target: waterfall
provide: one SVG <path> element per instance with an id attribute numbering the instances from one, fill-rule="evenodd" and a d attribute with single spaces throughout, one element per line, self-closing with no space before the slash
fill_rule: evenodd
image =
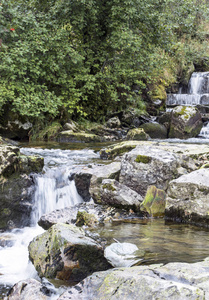
<path id="1" fill-rule="evenodd" d="M 209 72 L 194 72 L 190 78 L 187 90 L 185 94 L 183 94 L 181 88 L 179 89 L 179 93 L 177 94 L 168 94 L 167 96 L 167 100 L 166 102 L 167 106 L 186 105 L 186 106 L 205 105 L 209 105 Z"/>
<path id="2" fill-rule="evenodd" d="M 186 93 L 182 93 L 182 88 L 180 88 L 178 94 L 169 94 L 168 93 L 166 102 L 167 106 L 167 111 L 171 111 L 173 107 L 178 105 L 189 106 L 195 106 L 199 105 L 204 106 L 209 106 L 209 72 L 194 72 L 191 77 L 189 81 Z M 209 121 L 202 129 L 199 135 L 199 137 L 205 138 L 209 138 Z"/>
<path id="3" fill-rule="evenodd" d="M 99 158 L 99 155 L 92 150 L 87 149 L 81 150 L 40 149 L 36 148 L 22 148 L 20 153 L 27 155 L 38 155 L 44 157 L 44 168 L 42 174 L 36 174 L 34 177 L 36 188 L 34 199 L 33 209 L 31 217 L 31 227 L 19 228 L 0 234 L 0 239 L 11 241 L 3 247 L 0 246 L 0 290 L 5 287 L 9 287 L 21 280 L 28 278 L 37 278 L 37 273 L 33 265 L 28 259 L 28 244 L 34 237 L 44 232 L 42 228 L 37 225 L 37 222 L 41 216 L 54 210 L 75 205 L 83 201 L 81 197 L 78 194 L 73 180 L 71 180 L 71 175 L 84 166 L 94 160 Z"/>

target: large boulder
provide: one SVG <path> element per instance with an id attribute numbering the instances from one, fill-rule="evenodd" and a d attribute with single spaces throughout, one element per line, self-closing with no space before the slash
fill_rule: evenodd
<path id="1" fill-rule="evenodd" d="M 177 138 L 184 139 L 188 138 L 195 137 L 199 134 L 201 129 L 203 126 L 201 115 L 197 108 L 189 106 L 178 106 L 172 110 L 171 119 L 169 134 L 169 138 Z"/>
<path id="2" fill-rule="evenodd" d="M 169 187 L 167 192 L 166 203 L 166 218 L 171 219 L 177 221 L 181 220 L 182 221 L 199 225 L 199 224 L 209 226 L 209 180 L 208 182 L 209 174 L 209 169 L 205 169 L 203 168 L 182 176 L 177 179 L 173 180 L 169 183 Z"/>
<path id="3" fill-rule="evenodd" d="M 146 123 L 140 126 L 140 128 L 144 130 L 146 134 L 148 134 L 151 138 L 156 139 L 166 139 L 167 137 L 167 128 L 163 125 L 156 122 L 149 122 L 151 123 Z"/>
<path id="4" fill-rule="evenodd" d="M 58 136 L 57 139 L 58 142 L 65 143 L 79 142 L 84 143 L 97 142 L 101 142 L 103 139 L 101 137 L 94 134 L 83 132 L 75 132 L 71 130 L 64 130 L 66 131 L 61 131 Z"/>
<path id="5" fill-rule="evenodd" d="M 86 237 L 83 230 L 73 225 L 60 224 L 56 224 L 43 234 L 33 239 L 33 240 L 29 245 L 29 256 L 35 267 L 40 277 L 53 278 L 64 280 L 80 281 L 93 272 L 109 269 L 110 265 L 104 257 L 104 252 L 102 246 L 89 237 Z"/>
<path id="6" fill-rule="evenodd" d="M 44 164 L 44 160 L 42 158 L 34 156 L 28 156 L 20 155 L 20 151 L 18 147 L 5 145 L 3 143 L 0 147 L 0 187 L 1 185 L 0 202 L 1 207 L 0 216 L 0 229 L 10 229 L 14 227 L 20 227 L 24 226 L 29 225 L 30 219 L 30 214 L 32 209 L 34 189 L 34 182 L 32 176 L 29 175 L 32 173 L 41 172 Z"/>
<path id="7" fill-rule="evenodd" d="M 177 176 L 178 176 L 178 170 L 180 159 L 176 154 L 157 148 L 151 146 L 146 146 L 142 145 L 137 147 L 128 153 L 124 154 L 122 158 L 121 165 L 121 170 L 119 180 L 119 182 L 126 185 L 135 191 L 143 196 L 146 194 L 148 186 L 153 185 L 160 189 L 166 190 L 168 186 L 168 182 Z"/>
<path id="8" fill-rule="evenodd" d="M 209 261 L 207 260 L 202 262 L 190 264 L 186 263 L 170 263 L 166 265 L 136 266 L 136 267 L 115 269 L 96 273 L 86 278 L 82 283 L 70 288 L 57 299 L 60 300 L 73 300 L 90 299 L 94 300 L 98 299 L 103 300 L 107 299 L 112 300 L 118 299 L 129 300 L 129 299 L 136 300 L 146 300 L 159 299 L 180 300 L 184 299 L 193 300 L 200 300 L 209 299 Z"/>
<path id="9" fill-rule="evenodd" d="M 119 178 L 120 166 L 120 162 L 115 161 L 107 165 L 94 165 L 91 167 L 84 168 L 79 172 L 74 175 L 75 183 L 78 193 L 83 197 L 84 201 L 89 201 L 92 197 L 94 201 L 99 202 L 100 202 L 100 190 L 101 184 L 103 179 L 117 179 Z"/>
<path id="10" fill-rule="evenodd" d="M 102 181 L 101 190 L 101 202 L 108 205 L 121 208 L 130 209 L 134 209 L 135 211 L 140 210 L 140 204 L 142 203 L 143 199 L 141 195 L 136 192 L 125 185 L 124 185 L 113 179 L 106 179 Z"/>

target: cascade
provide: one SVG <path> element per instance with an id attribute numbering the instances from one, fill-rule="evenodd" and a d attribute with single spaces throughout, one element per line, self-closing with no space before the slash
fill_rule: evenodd
<path id="1" fill-rule="evenodd" d="M 0 233 L 0 239 L 9 239 L 11 242 L 5 247 L 0 247 L 0 290 L 10 286 L 21 280 L 28 278 L 37 278 L 37 273 L 33 265 L 28 259 L 28 244 L 34 237 L 44 232 L 42 228 L 37 225 L 37 222 L 41 216 L 54 210 L 76 205 L 77 204 L 83 202 L 83 200 L 78 194 L 73 180 L 71 180 L 71 175 L 77 170 L 93 160 L 98 159 L 99 155 L 92 150 L 85 149 L 83 150 L 70 150 L 26 148 L 22 148 L 21 153 L 28 155 L 39 155 L 44 157 L 44 166 L 43 173 L 35 176 L 36 189 L 34 199 L 33 210 L 31 216 L 31 227 L 17 228 L 10 232 Z"/>
<path id="2" fill-rule="evenodd" d="M 169 111 L 173 109 L 171 108 L 178 105 L 189 106 L 199 106 L 204 107 L 209 106 L 209 72 L 194 72 L 191 77 L 189 81 L 188 86 L 184 94 L 182 91 L 182 88 L 180 88 L 178 94 L 168 94 L 166 103 L 167 107 L 167 111 Z M 208 122 L 202 129 L 198 137 L 209 138 L 209 124 Z"/>

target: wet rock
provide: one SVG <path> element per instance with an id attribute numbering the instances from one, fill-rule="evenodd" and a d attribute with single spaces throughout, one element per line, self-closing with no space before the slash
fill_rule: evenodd
<path id="1" fill-rule="evenodd" d="M 83 197 L 85 201 L 89 201 L 92 197 L 94 201 L 98 202 L 102 201 L 100 199 L 100 190 L 101 184 L 103 179 L 118 179 L 120 170 L 120 162 L 113 162 L 110 164 L 106 165 L 94 166 L 91 168 L 83 168 L 81 172 L 78 173 L 74 175 L 75 183 L 76 187 L 79 194 Z"/>
<path id="2" fill-rule="evenodd" d="M 103 139 L 99 136 L 92 134 L 84 132 L 75 132 L 71 130 L 68 130 L 60 132 L 57 138 L 58 142 L 64 143 L 79 142 L 89 143 L 92 142 L 101 142 L 102 140 Z"/>
<path id="3" fill-rule="evenodd" d="M 30 215 L 32 207 L 33 195 L 35 191 L 33 177 L 29 174 L 36 172 L 41 172 L 43 167 L 44 162 L 42 158 L 38 157 L 29 157 L 21 155 L 18 147 L 5 145 L 0 145 L 0 176 L 1 174 L 0 183 L 1 188 L 0 199 L 1 210 L 0 213 L 0 229 L 11 229 L 15 227 L 20 227 L 24 226 L 29 225 L 30 219 Z"/>
<path id="4" fill-rule="evenodd" d="M 34 239 L 29 245 L 29 256 L 35 267 L 40 277 L 53 278 L 64 280 L 80 281 L 93 272 L 109 269 L 110 265 L 104 257 L 104 252 L 102 247 L 92 239 L 85 236 L 84 231 L 77 227 L 72 225 L 58 224 L 53 226 L 47 231 Z"/>
<path id="5" fill-rule="evenodd" d="M 196 300 L 200 300 L 209 299 L 209 262 L 207 261 L 192 264 L 184 263 L 170 263 L 164 266 L 157 265 L 145 266 L 140 266 L 128 268 L 122 268 L 110 270 L 103 272 L 98 272 L 93 274 L 77 285 L 71 288 L 60 296 L 58 300 L 73 300 L 90 299 L 94 300 L 99 299 L 101 300 L 106 299 L 121 299 L 125 300 L 134 299 L 147 300 L 158 299 L 181 300 L 181 299 Z"/>
<path id="6" fill-rule="evenodd" d="M 162 190 L 158 189 L 154 186 L 150 186 L 148 189 L 144 199 L 140 207 L 141 211 L 145 211 L 150 215 L 148 216 L 157 217 L 161 217 L 165 215 L 165 207 L 166 203 L 165 199 L 166 197 L 166 193 Z"/>
<path id="7" fill-rule="evenodd" d="M 107 221 L 107 220 L 112 221 L 116 219 L 122 219 L 120 220 L 126 219 L 130 217 L 129 212 L 126 210 L 108 206 L 103 204 L 103 205 L 96 204 L 93 202 L 86 202 L 88 203 L 83 203 L 73 207 L 70 207 L 54 211 L 48 214 L 43 215 L 40 219 L 38 223 L 42 228 L 46 230 L 50 228 L 52 226 L 58 223 L 70 224 L 74 224 L 76 223 L 77 213 L 80 212 L 85 212 L 89 214 L 90 215 L 94 215 L 94 216 L 99 223 L 102 224 Z M 132 217 L 138 217 L 137 213 L 132 212 Z M 90 225 L 92 224 L 87 224 Z"/>
<path id="8" fill-rule="evenodd" d="M 140 261 L 139 256 L 141 257 L 144 256 L 145 251 L 140 251 L 138 248 L 135 244 L 127 243 L 114 243 L 105 248 L 104 255 L 110 264 L 114 267 L 129 267 L 135 264 Z"/>
<path id="9" fill-rule="evenodd" d="M 173 180 L 169 183 L 169 187 L 167 192 L 166 203 L 166 218 L 178 221 L 182 221 L 194 224 L 205 226 L 209 226 L 209 221 L 208 217 L 209 213 L 209 202 L 208 204 L 209 196 L 209 180 L 208 182 L 209 174 L 209 169 L 202 168 L 204 169 L 197 170 L 190 173 L 182 176 L 177 179 Z"/>
<path id="10" fill-rule="evenodd" d="M 28 280 L 23 280 L 17 283 L 13 286 L 9 292 L 7 297 L 4 298 L 4 300 L 38 300 L 47 300 L 51 299 L 50 294 L 50 292 L 49 292 L 45 289 L 44 288 L 40 282 L 34 279 L 26 279 Z"/>
<path id="11" fill-rule="evenodd" d="M 127 140 L 147 140 L 149 139 L 149 135 L 145 133 L 144 129 L 142 128 L 133 128 L 135 129 L 130 129 L 128 132 L 128 133 L 126 137 Z"/>
<path id="12" fill-rule="evenodd" d="M 146 123 L 140 126 L 145 132 L 148 135 L 152 138 L 155 139 L 166 139 L 167 137 L 168 132 L 166 127 L 163 125 L 156 122 L 149 122 L 151 123 Z"/>
<path id="13" fill-rule="evenodd" d="M 177 138 L 184 139 L 188 138 L 195 137 L 199 134 L 202 127 L 203 127 L 203 123 L 201 117 L 201 115 L 197 108 L 193 107 L 183 106 L 178 106 L 172 110 L 171 119 L 169 134 L 169 138 Z"/>
<path id="14" fill-rule="evenodd" d="M 108 205 L 121 208 L 130 209 L 134 209 L 135 211 L 140 210 L 140 204 L 141 204 L 143 200 L 142 196 L 133 190 L 113 179 L 106 179 L 102 181 L 101 190 L 101 202 Z"/>
<path id="15" fill-rule="evenodd" d="M 180 159 L 176 154 L 150 146 L 146 146 L 142 145 L 137 147 L 122 157 L 121 166 L 121 170 L 119 180 L 119 182 L 126 185 L 144 197 L 146 193 L 148 186 L 153 185 L 160 189 L 166 190 L 168 186 L 168 182 L 177 176 L 177 167 L 178 169 Z"/>

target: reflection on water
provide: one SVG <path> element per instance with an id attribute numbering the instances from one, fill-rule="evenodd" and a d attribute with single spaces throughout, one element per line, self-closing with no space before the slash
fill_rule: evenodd
<path id="1" fill-rule="evenodd" d="M 176 262 L 188 262 L 190 263 L 200 261 L 209 256 L 209 230 L 183 224 L 176 224 L 172 223 L 166 224 L 163 219 L 154 219 L 150 220 L 136 220 L 131 223 L 126 223 L 116 222 L 102 226 L 98 229 L 98 233 L 103 237 L 107 239 L 108 245 L 114 242 L 113 238 L 117 239 L 120 242 L 127 242 L 136 244 L 138 248 L 145 251 L 144 258 L 140 261 L 140 265 L 143 264 Z"/>

